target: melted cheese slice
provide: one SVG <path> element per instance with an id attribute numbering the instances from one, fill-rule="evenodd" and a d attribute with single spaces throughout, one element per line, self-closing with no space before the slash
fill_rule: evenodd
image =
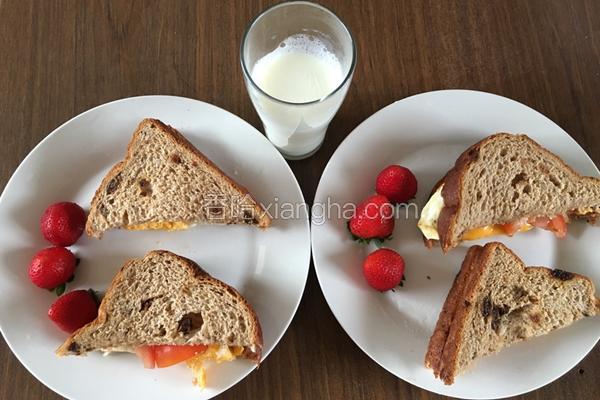
<path id="1" fill-rule="evenodd" d="M 444 205 L 442 194 L 441 195 L 443 185 L 440 185 L 423 208 L 421 212 L 421 215 L 417 225 L 423 234 L 427 239 L 439 240 L 439 235 L 437 229 L 437 224 L 439 216 Z"/>
<path id="2" fill-rule="evenodd" d="M 193 357 L 186 361 L 187 366 L 192 370 L 194 378 L 193 383 L 201 388 L 206 387 L 206 373 L 203 365 L 204 361 L 214 361 L 218 363 L 226 361 L 233 361 L 244 352 L 244 347 L 240 346 L 210 345 L 204 352 Z"/>
<path id="3" fill-rule="evenodd" d="M 472 229 L 464 233 L 461 239 L 464 240 L 475 240 L 485 238 L 491 236 L 502 235 L 506 233 L 502 226 L 503 225 L 496 224 L 490 225 L 479 228 Z M 529 224 L 524 224 L 517 232 L 524 232 L 529 230 L 533 228 L 533 226 Z"/>
<path id="4" fill-rule="evenodd" d="M 190 226 L 187 223 L 179 221 L 177 222 L 171 222 L 166 221 L 162 222 L 150 222 L 134 225 L 124 227 L 128 230 L 138 231 L 141 230 L 168 230 L 166 231 L 184 230 Z"/>

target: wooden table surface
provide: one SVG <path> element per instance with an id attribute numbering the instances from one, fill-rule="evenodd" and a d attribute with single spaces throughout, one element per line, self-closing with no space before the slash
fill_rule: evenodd
<path id="1" fill-rule="evenodd" d="M 324 146 L 313 158 L 290 163 L 307 201 L 311 203 L 324 166 L 341 141 L 365 118 L 389 103 L 417 93 L 446 88 L 466 88 L 492 92 L 515 99 L 542 112 L 566 130 L 588 153 L 600 165 L 600 0 L 410 1 L 370 1 L 322 0 L 350 27 L 357 41 L 358 59 L 355 76 L 346 100 L 330 126 Z M 237 53 L 243 31 L 249 20 L 267 6 L 269 1 L 114 1 L 0 0 L 0 116 L 2 120 L 0 156 L 0 185 L 2 189 L 23 158 L 45 136 L 63 122 L 92 107 L 115 99 L 146 94 L 169 94 L 199 99 L 229 110 L 263 130 L 244 87 Z M 311 269 L 303 299 L 288 332 L 259 369 L 218 398 L 225 399 L 301 399 L 329 399 L 440 398 L 394 377 L 371 360 L 349 338 L 331 314 Z M 528 399 L 600 399 L 600 350 L 597 346 L 580 364 L 554 383 L 519 398 Z M 0 345 L 0 399 L 60 399 L 25 370 L 1 340 Z"/>

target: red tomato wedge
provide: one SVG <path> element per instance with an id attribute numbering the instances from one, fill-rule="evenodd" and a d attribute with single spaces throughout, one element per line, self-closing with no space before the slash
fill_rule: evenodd
<path id="1" fill-rule="evenodd" d="M 155 345 L 151 346 L 141 346 L 136 349 L 136 353 L 143 361 L 145 368 L 163 368 L 171 366 L 186 360 L 205 351 L 208 346 L 204 345 Z"/>
<path id="2" fill-rule="evenodd" d="M 521 220 L 517 220 L 504 224 L 501 225 L 502 230 L 509 236 L 513 236 L 516 233 L 520 231 L 523 226 L 527 223 L 527 219 L 519 219 Z"/>
<path id="3" fill-rule="evenodd" d="M 547 217 L 543 216 L 540 216 L 533 218 L 530 220 L 532 224 L 536 227 L 544 229 L 548 229 L 548 226 L 551 220 Z"/>
<path id="4" fill-rule="evenodd" d="M 208 346 L 204 345 L 157 345 L 152 347 L 154 347 L 156 366 L 159 368 L 163 368 L 171 366 L 186 360 L 206 350 Z"/>
<path id="5" fill-rule="evenodd" d="M 543 216 L 539 216 L 531 220 L 531 223 L 536 227 L 551 231 L 554 233 L 557 238 L 564 238 L 567 233 L 567 224 L 565 218 L 561 215 L 556 215 L 555 217 L 551 218 Z"/>
<path id="6" fill-rule="evenodd" d="M 553 232 L 557 238 L 564 238 L 567 233 L 567 223 L 562 215 L 558 215 L 552 218 L 548 224 L 547 229 Z"/>
<path id="7" fill-rule="evenodd" d="M 154 346 L 141 346 L 135 349 L 136 353 L 142 360 L 144 364 L 144 367 L 147 368 L 151 369 L 155 368 L 155 357 Z"/>

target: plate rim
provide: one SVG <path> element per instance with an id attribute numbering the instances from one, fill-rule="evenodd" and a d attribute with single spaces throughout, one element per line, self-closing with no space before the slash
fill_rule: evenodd
<path id="1" fill-rule="evenodd" d="M 545 115 L 533 108 L 516 100 L 497 94 L 478 90 L 464 89 L 442 89 L 418 93 L 392 102 L 376 111 L 361 122 L 345 137 L 332 154 L 322 173 L 314 195 L 313 206 L 322 198 L 323 180 L 328 171 L 331 167 L 334 156 L 343 147 L 347 145 L 364 125 L 379 114 L 400 103 L 420 97 L 424 97 L 433 95 L 458 94 L 469 96 L 488 96 L 523 107 L 559 128 L 571 142 L 577 146 L 594 168 L 596 174 L 600 176 L 600 170 L 588 154 L 570 134 L 555 122 Z M 334 317 L 345 333 L 361 351 L 380 367 L 397 378 L 428 392 L 451 397 L 447 394 L 425 388 L 412 379 L 401 377 L 382 364 L 369 353 L 363 347 L 350 333 L 334 309 L 323 285 L 323 279 L 317 266 L 314 235 L 316 231 L 314 221 L 315 215 L 311 212 L 311 247 L 312 261 L 319 286 L 328 306 Z M 468 399 L 478 400 L 487 399 L 501 399 L 526 394 L 546 386 L 556 381 L 572 370 L 573 366 L 545 383 L 527 390 L 508 394 L 497 397 L 464 397 Z M 600 341 L 600 334 L 595 343 L 579 362 L 583 360 L 595 347 Z"/>
<path id="2" fill-rule="evenodd" d="M 0 194 L 0 208 L 4 201 L 6 193 L 14 183 L 15 177 L 24 166 L 28 159 L 52 137 L 60 135 L 65 126 L 86 115 L 95 112 L 99 109 L 121 103 L 142 101 L 151 99 L 155 100 L 193 102 L 216 109 L 227 114 L 229 118 L 234 119 L 245 125 L 252 131 L 254 136 L 258 136 L 270 146 L 275 154 L 275 158 L 282 162 L 285 166 L 285 171 L 291 175 L 295 188 L 300 196 L 299 200 L 306 205 L 304 194 L 296 176 L 290 166 L 280 152 L 275 149 L 261 132 L 247 121 L 226 109 L 201 100 L 181 96 L 156 94 L 154 95 L 142 95 L 120 98 L 96 105 L 68 119 L 52 130 L 33 147 L 15 168 Z M 303 252 L 306 253 L 306 269 L 300 293 L 291 313 L 287 318 L 284 328 L 276 337 L 271 348 L 261 356 L 261 363 L 263 363 L 278 345 L 283 337 L 288 331 L 304 296 L 308 279 L 312 257 L 310 216 L 307 207 L 301 207 L 302 213 L 300 220 L 303 220 L 303 234 L 308 236 Z M 12 343 L 6 338 L 3 327 L 0 321 L 0 334 L 12 354 L 27 371 L 39 382 L 50 390 L 67 399 L 72 399 L 65 393 L 43 379 L 27 365 L 15 350 Z M 258 365 L 254 365 L 248 372 L 242 374 L 222 389 L 208 398 L 212 398 L 228 391 L 258 369 Z"/>

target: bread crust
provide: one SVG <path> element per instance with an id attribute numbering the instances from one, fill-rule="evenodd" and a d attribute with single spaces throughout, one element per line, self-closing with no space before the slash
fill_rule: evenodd
<path id="1" fill-rule="evenodd" d="M 536 270 L 545 273 L 549 279 L 561 281 L 550 268 L 534 266 L 528 267 L 522 261 L 513 251 L 501 243 L 497 242 L 489 242 L 484 247 L 477 245 L 473 246 L 469 249 L 458 274 L 448 294 L 433 333 L 430 339 L 425 359 L 425 367 L 433 369 L 434 376 L 441 378 L 447 386 L 452 384 L 457 373 L 457 359 L 464 334 L 465 322 L 468 317 L 472 307 L 476 306 L 475 302 L 481 277 L 487 267 L 489 261 L 498 247 L 509 253 L 526 273 Z M 595 297 L 593 282 L 588 278 L 576 273 L 569 273 L 569 279 L 582 279 L 591 283 L 592 291 L 591 296 L 596 299 L 596 314 L 600 314 L 600 298 Z"/>
<path id="2" fill-rule="evenodd" d="M 493 135 L 470 147 L 461 154 L 457 160 L 454 167 L 446 174 L 442 191 L 442 197 L 444 201 L 444 205 L 438 219 L 438 228 L 439 241 L 443 251 L 446 252 L 457 245 L 459 241 L 452 236 L 457 217 L 457 215 L 462 199 L 460 191 L 464 180 L 464 176 L 473 162 L 477 161 L 480 147 L 498 135 Z"/>
<path id="3" fill-rule="evenodd" d="M 258 217 L 257 227 L 266 228 L 270 226 L 272 221 L 269 215 L 247 189 L 236 182 L 224 172 L 193 145 L 179 132 L 169 125 L 165 124 L 158 119 L 146 118 L 139 123 L 127 147 L 125 159 L 114 165 L 104 178 L 96 191 L 92 200 L 89 214 L 86 223 L 85 231 L 90 237 L 101 238 L 103 232 L 98 231 L 93 227 L 94 218 L 98 212 L 98 203 L 109 182 L 122 171 L 128 160 L 133 157 L 133 148 L 143 128 L 148 125 L 152 125 L 156 126 L 166 134 L 168 138 L 176 144 L 181 146 L 205 163 L 215 173 L 224 179 L 239 192 L 240 196 L 247 196 L 252 200 L 255 212 Z"/>
<path id="4" fill-rule="evenodd" d="M 98 203 L 102 192 L 106 190 L 108 183 L 123 170 L 123 166 L 125 163 L 125 161 L 120 161 L 112 167 L 106 175 L 102 180 L 100 185 L 96 190 L 91 202 L 90 209 L 88 216 L 86 220 L 85 231 L 88 236 L 100 239 L 103 233 L 102 231 L 98 231 L 93 227 L 94 219 L 95 215 L 99 212 L 98 207 Z M 129 156 L 128 154 L 126 158 Z"/>
<path id="5" fill-rule="evenodd" d="M 465 281 L 463 285 L 463 291 L 456 301 L 454 317 L 450 325 L 438 367 L 438 376 L 448 385 L 452 384 L 457 373 L 457 360 L 459 347 L 462 342 L 465 322 L 471 308 L 475 306 L 475 299 L 474 298 L 477 294 L 476 290 L 489 257 L 493 252 L 488 250 L 493 246 L 486 245 L 486 247 L 477 246 L 474 250 L 474 257 L 467 261 L 466 266 L 467 272 L 465 275 Z"/>
<path id="6" fill-rule="evenodd" d="M 455 231 L 457 217 L 463 202 L 461 190 L 464 184 L 466 174 L 474 163 L 478 161 L 480 150 L 489 143 L 501 137 L 509 136 L 514 137 L 518 140 L 525 140 L 548 157 L 558 162 L 565 169 L 575 176 L 584 181 L 595 184 L 600 184 L 599 178 L 583 176 L 576 172 L 559 157 L 542 146 L 524 134 L 514 135 L 509 133 L 501 132 L 487 137 L 466 149 L 458 158 L 453 168 L 449 170 L 443 179 L 438 184 L 443 181 L 442 197 L 444 201 L 444 206 L 439 216 L 437 229 L 440 238 L 439 242 L 443 251 L 447 252 L 458 245 L 461 240 Z M 598 215 L 590 215 L 588 222 L 593 223 Z M 431 247 L 434 242 L 426 243 L 426 247 Z"/>
<path id="7" fill-rule="evenodd" d="M 429 341 L 427 352 L 425 358 L 425 366 L 433 370 L 436 377 L 439 377 L 440 371 L 440 364 L 441 358 L 451 325 L 464 291 L 470 270 L 476 263 L 477 259 L 481 253 L 482 246 L 474 246 L 469 249 L 459 272 L 456 276 L 439 315 L 434 331 Z"/>
<path id="8" fill-rule="evenodd" d="M 213 277 L 206 272 L 196 263 L 189 259 L 165 250 L 152 250 L 145 257 L 159 256 L 165 254 L 177 258 L 188 271 L 193 279 L 208 281 L 210 284 L 230 293 L 243 305 L 253 321 L 253 325 L 256 329 L 252 333 L 257 351 L 244 351 L 242 356 L 259 364 L 261 358 L 263 342 L 262 329 L 256 313 L 252 307 L 240 293 L 236 289 Z M 82 351 L 74 351 L 68 349 L 79 334 L 100 326 L 104 324 L 107 320 L 108 315 L 106 309 L 106 305 L 117 293 L 117 289 L 118 283 L 122 281 L 124 277 L 123 272 L 137 259 L 131 259 L 124 264 L 113 278 L 109 287 L 99 307 L 97 318 L 71 334 L 65 341 L 56 351 L 57 356 L 74 355 L 80 355 L 86 353 L 85 349 Z"/>

